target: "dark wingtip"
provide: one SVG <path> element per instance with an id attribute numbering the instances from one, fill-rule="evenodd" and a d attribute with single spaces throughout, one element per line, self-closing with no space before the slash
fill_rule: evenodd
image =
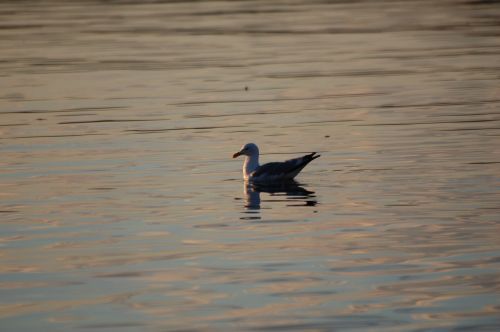
<path id="1" fill-rule="evenodd" d="M 318 154 L 319 155 L 315 155 L 318 153 L 317 152 L 313 152 L 308 155 L 313 159 L 315 159 L 321 156 L 321 155 Z"/>
<path id="2" fill-rule="evenodd" d="M 309 162 L 315 159 L 320 157 L 322 155 L 316 155 L 316 152 L 313 152 L 305 156 L 308 158 Z"/>

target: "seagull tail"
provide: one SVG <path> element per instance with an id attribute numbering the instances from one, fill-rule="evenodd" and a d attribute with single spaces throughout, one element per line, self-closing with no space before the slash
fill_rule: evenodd
<path id="1" fill-rule="evenodd" d="M 312 152 L 312 153 L 305 156 L 308 161 L 309 162 L 315 159 L 320 157 L 321 155 L 315 153 L 317 152 Z"/>

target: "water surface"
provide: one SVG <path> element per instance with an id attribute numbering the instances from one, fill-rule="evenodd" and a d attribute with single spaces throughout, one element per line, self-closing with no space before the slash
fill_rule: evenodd
<path id="1" fill-rule="evenodd" d="M 289 1 L 122 1 L 7 1 L 0 3 L 0 329 L 7 331 L 208 331 L 316 331 L 349 330 L 405 331 L 500 330 L 500 89 L 500 7 L 497 1 Z M 259 144 L 263 161 L 283 160 L 316 150 L 321 156 L 304 170 L 292 188 L 245 188 L 241 178 L 241 161 L 230 156 L 249 140 Z"/>

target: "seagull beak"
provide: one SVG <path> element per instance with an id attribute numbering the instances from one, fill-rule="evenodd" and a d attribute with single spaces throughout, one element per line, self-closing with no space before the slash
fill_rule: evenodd
<path id="1" fill-rule="evenodd" d="M 238 153 L 233 154 L 233 158 L 236 158 L 241 155 L 241 152 L 236 152 Z"/>

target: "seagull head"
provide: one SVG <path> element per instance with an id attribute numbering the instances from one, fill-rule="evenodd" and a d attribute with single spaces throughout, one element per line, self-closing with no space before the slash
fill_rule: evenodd
<path id="1" fill-rule="evenodd" d="M 240 151 L 239 151 L 234 154 L 233 153 L 233 158 L 235 158 L 242 155 L 249 156 L 259 155 L 259 150 L 256 144 L 252 143 L 248 143 L 241 147 Z"/>

